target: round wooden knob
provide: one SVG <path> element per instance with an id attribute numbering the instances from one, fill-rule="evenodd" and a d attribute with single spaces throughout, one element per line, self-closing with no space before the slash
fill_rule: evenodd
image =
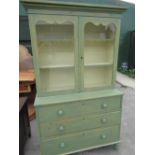
<path id="1" fill-rule="evenodd" d="M 107 122 L 106 118 L 102 118 L 101 121 L 102 123 L 106 123 Z"/>
<path id="2" fill-rule="evenodd" d="M 105 108 L 107 108 L 107 104 L 105 103 L 100 106 L 104 109 Z"/>
<path id="3" fill-rule="evenodd" d="M 64 126 L 61 125 L 59 128 L 59 131 L 64 131 Z"/>
<path id="4" fill-rule="evenodd" d="M 63 110 L 58 110 L 58 115 L 61 116 L 64 114 Z"/>
<path id="5" fill-rule="evenodd" d="M 101 139 L 106 139 L 106 135 L 104 134 L 102 134 L 101 137 Z"/>
<path id="6" fill-rule="evenodd" d="M 60 147 L 63 148 L 65 147 L 65 143 L 61 142 L 63 143 L 60 143 Z"/>

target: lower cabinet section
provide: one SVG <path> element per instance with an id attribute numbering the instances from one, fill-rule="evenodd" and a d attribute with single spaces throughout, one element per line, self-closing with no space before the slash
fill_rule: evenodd
<path id="1" fill-rule="evenodd" d="M 120 126 L 111 126 L 113 127 L 95 129 L 83 132 L 81 132 L 74 134 L 69 134 L 64 136 L 60 136 L 56 138 L 42 142 L 41 146 L 42 150 L 42 155 L 56 155 L 67 154 L 84 150 L 95 148 L 114 143 L 118 143 L 119 142 L 119 138 Z"/>
<path id="2" fill-rule="evenodd" d="M 48 97 L 37 97 L 35 101 L 35 105 L 37 117 L 37 121 L 39 130 L 41 151 L 41 155 L 64 155 L 100 147 L 108 145 L 117 144 L 120 140 L 120 127 L 121 123 L 122 101 L 122 95 L 119 91 L 111 89 L 113 90 L 102 91 L 96 92 L 86 92 L 69 95 L 54 96 Z"/>

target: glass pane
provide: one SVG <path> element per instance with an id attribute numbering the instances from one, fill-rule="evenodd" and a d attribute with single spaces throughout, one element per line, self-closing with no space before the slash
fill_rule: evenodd
<path id="1" fill-rule="evenodd" d="M 85 67 L 84 72 L 84 82 L 85 88 L 101 87 L 108 86 L 111 84 L 112 74 L 112 67 L 101 67 L 95 66 L 93 67 Z"/>
<path id="2" fill-rule="evenodd" d="M 84 33 L 84 88 L 100 87 L 109 86 L 111 85 L 112 81 L 112 73 L 113 59 L 114 49 L 115 31 L 116 29 L 114 25 L 113 24 L 105 25 L 101 25 L 103 24 L 96 25 L 90 22 L 85 24 Z"/>
<path id="3" fill-rule="evenodd" d="M 43 91 L 48 91 L 46 92 L 53 91 L 64 90 L 73 89 L 74 87 L 74 69 L 70 68 L 65 68 L 67 69 L 62 68 L 58 68 L 56 69 L 41 69 L 40 73 L 41 75 L 41 87 Z"/>
<path id="4" fill-rule="evenodd" d="M 37 39 L 38 43 L 38 47 L 39 53 L 38 53 L 41 78 L 41 89 L 44 91 L 66 90 L 70 89 L 74 89 L 75 85 L 74 76 L 75 69 L 74 58 L 74 27 L 73 23 L 69 22 L 65 22 L 67 23 L 59 24 L 50 24 L 40 23 L 36 25 Z"/>

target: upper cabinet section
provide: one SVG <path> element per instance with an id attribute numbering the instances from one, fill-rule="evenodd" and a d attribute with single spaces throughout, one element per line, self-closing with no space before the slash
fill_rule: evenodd
<path id="1" fill-rule="evenodd" d="M 77 89 L 76 82 L 77 77 L 76 74 L 76 70 L 75 66 L 76 62 L 77 44 L 77 39 L 78 41 L 77 34 L 77 17 L 55 16 L 54 14 L 53 16 L 49 15 L 33 15 L 29 17 L 30 21 L 31 29 L 31 35 L 34 40 L 32 41 L 33 51 L 35 59 L 36 64 L 36 73 L 38 73 L 38 76 L 36 78 L 38 82 L 37 86 L 40 93 L 45 94 L 43 93 L 62 91 L 73 91 Z"/>
<path id="2" fill-rule="evenodd" d="M 120 15 L 125 9 L 125 8 L 118 6 L 99 5 L 78 3 L 64 3 L 56 1 L 57 2 L 46 0 L 22 0 L 22 1 L 28 12 L 33 56 L 38 96 L 44 96 L 85 91 L 102 89 L 114 87 L 117 62 L 118 47 L 119 43 L 120 19 Z"/>
<path id="3" fill-rule="evenodd" d="M 81 34 L 81 51 L 82 51 L 81 55 L 83 55 L 83 63 L 82 68 L 83 72 L 82 76 L 83 82 L 81 87 L 85 90 L 88 89 L 101 89 L 109 87 L 112 87 L 115 77 L 114 70 L 116 63 L 117 51 L 116 46 L 117 42 L 116 41 L 118 38 L 119 26 L 118 21 L 114 19 L 85 17 L 80 17 L 80 29 L 82 33 Z"/>

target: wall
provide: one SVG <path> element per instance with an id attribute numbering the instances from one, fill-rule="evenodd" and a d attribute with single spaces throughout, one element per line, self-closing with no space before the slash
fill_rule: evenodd
<path id="1" fill-rule="evenodd" d="M 129 55 L 130 49 L 130 31 L 135 31 L 135 5 L 127 3 L 122 2 L 121 4 L 124 6 L 128 7 L 128 10 L 122 15 L 121 28 L 120 41 L 119 52 L 118 67 L 120 67 L 122 62 L 128 62 Z"/>

